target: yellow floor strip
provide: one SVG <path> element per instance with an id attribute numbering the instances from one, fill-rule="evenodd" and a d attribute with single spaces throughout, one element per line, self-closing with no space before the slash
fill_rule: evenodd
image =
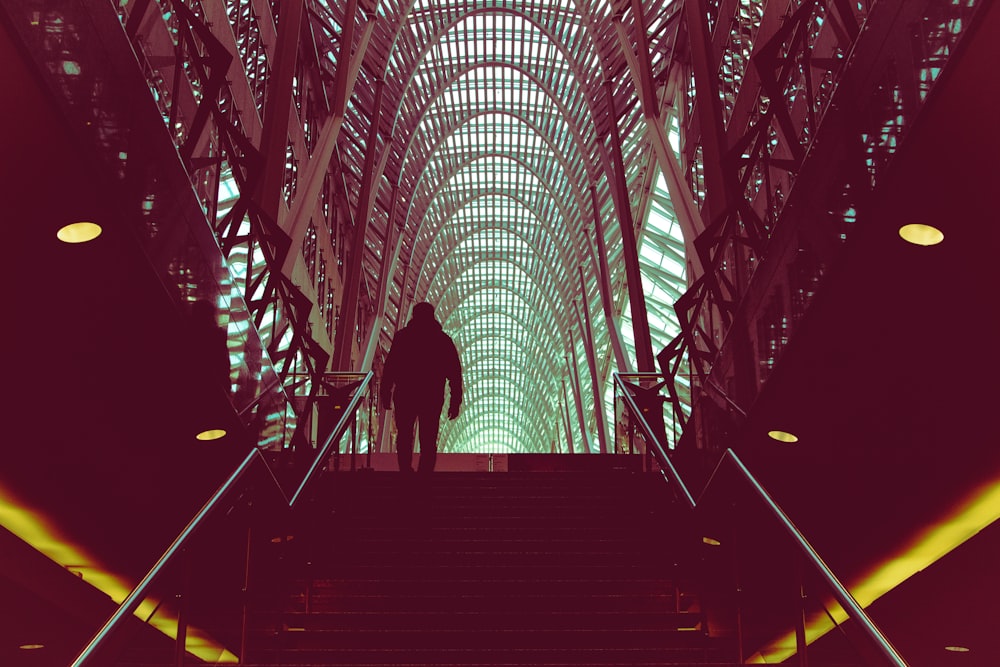
<path id="1" fill-rule="evenodd" d="M 81 576 L 85 582 L 106 594 L 117 604 L 121 604 L 133 590 L 135 584 L 107 570 L 90 554 L 82 547 L 71 543 L 51 520 L 29 507 L 7 489 L 0 487 L 0 525 L 61 566 Z M 238 664 L 238 658 L 215 641 L 206 633 L 190 626 L 187 631 L 186 644 L 187 651 L 210 664 Z M 156 613 L 154 618 L 147 622 L 172 640 L 176 640 L 177 616 L 156 608 L 160 601 L 146 598 L 136 609 L 135 616 L 144 620 Z"/>

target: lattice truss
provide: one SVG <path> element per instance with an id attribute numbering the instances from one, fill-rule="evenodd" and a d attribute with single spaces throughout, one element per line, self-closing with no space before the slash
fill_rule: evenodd
<path id="1" fill-rule="evenodd" d="M 233 274 L 233 288 L 245 298 L 265 350 L 263 362 L 275 364 L 287 390 L 303 397 L 311 384 L 292 384 L 325 368 L 329 351 L 333 370 L 379 369 L 390 342 L 416 300 L 430 300 L 460 348 L 466 371 L 467 403 L 462 417 L 441 433 L 444 451 L 585 451 L 604 446 L 602 415 L 610 371 L 637 367 L 636 329 L 645 367 L 652 367 L 652 354 L 677 332 L 671 305 L 684 281 L 683 242 L 656 165 L 636 86 L 636 50 L 642 51 L 641 73 L 666 110 L 680 90 L 667 82 L 680 29 L 680 2 L 625 3 L 550 1 L 433 2 L 405 0 L 138 0 L 120 5 L 119 14 Z M 656 332 L 647 332 L 646 294 Z M 290 33 L 293 50 L 279 46 Z M 680 124 L 670 119 L 675 144 Z M 568 429 L 562 417 L 577 415 Z M 641 319 L 632 327 L 632 306 Z"/>
<path id="2" fill-rule="evenodd" d="M 606 445 L 610 371 L 653 370 L 653 353 L 668 372 L 673 431 L 678 433 L 711 372 L 726 386 L 734 368 L 713 368 L 737 307 L 761 263 L 786 261 L 767 250 L 779 218 L 799 249 L 789 266 L 778 268 L 750 335 L 756 339 L 742 398 L 748 402 L 770 370 L 856 217 L 856 202 L 876 182 L 980 3 L 975 0 L 743 0 L 587 2 L 304 0 L 136 0 L 118 8 L 156 101 L 229 262 L 234 288 L 245 299 L 264 351 L 245 355 L 274 365 L 285 384 L 325 369 L 331 350 L 333 370 L 378 369 L 414 301 L 429 299 L 460 348 L 465 366 L 468 402 L 462 418 L 445 426 L 442 445 L 445 451 L 593 451 Z M 873 8 L 903 25 L 907 38 L 887 42 L 894 20 L 876 21 L 881 31 L 860 30 Z M 798 196 L 798 218 L 813 221 L 802 235 L 786 203 Z M 281 34 L 289 35 L 295 48 L 278 53 Z M 823 123 L 831 107 L 849 121 Z M 805 163 L 835 165 L 831 172 L 803 169 Z M 854 48 L 865 35 L 874 48 Z"/>
<path id="3" fill-rule="evenodd" d="M 594 439 L 594 394 L 587 362 L 583 306 L 593 323 L 593 345 L 601 369 L 596 380 L 603 395 L 609 374 L 611 331 L 621 326 L 625 282 L 619 219 L 625 206 L 640 224 L 649 208 L 654 169 L 632 81 L 612 21 L 613 8 L 604 2 L 426 2 L 380 2 L 344 130 L 349 137 L 371 137 L 371 117 L 380 119 L 376 146 L 341 140 L 342 155 L 347 193 L 362 193 L 366 153 L 388 151 L 369 217 L 363 270 L 370 285 L 386 280 L 384 304 L 360 302 L 373 321 L 384 308 L 375 366 L 416 300 L 436 303 L 439 317 L 459 347 L 465 370 L 468 402 L 459 420 L 442 428 L 443 451 L 567 451 L 561 417 L 570 375 L 579 374 L 586 426 L 573 426 L 576 452 Z M 645 278 L 663 299 L 654 306 L 667 327 L 670 306 L 683 282 L 682 239 L 666 217 L 666 226 L 651 233 L 644 254 L 657 269 Z M 664 72 L 676 33 L 675 2 L 663 0 L 644 4 L 654 74 Z M 605 235 L 610 282 L 616 295 L 611 328 L 603 315 L 594 227 L 598 215 Z M 661 190 L 657 205 L 667 217 L 671 209 Z M 394 253 L 386 276 L 384 253 Z M 328 16 L 338 21 L 337 9 L 330 7 Z M 664 253 L 678 261 L 665 266 Z"/>

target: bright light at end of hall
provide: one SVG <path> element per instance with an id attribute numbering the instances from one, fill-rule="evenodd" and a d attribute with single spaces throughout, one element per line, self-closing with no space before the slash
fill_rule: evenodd
<path id="1" fill-rule="evenodd" d="M 63 226 L 57 233 L 57 238 L 66 243 L 84 243 L 95 239 L 102 233 L 102 229 L 98 224 L 88 221 L 82 221 Z"/>
<path id="2" fill-rule="evenodd" d="M 800 439 L 795 435 L 789 432 L 780 430 L 772 430 L 767 433 L 770 438 L 779 442 L 788 443 L 795 443 Z"/>
<path id="3" fill-rule="evenodd" d="M 227 432 L 223 429 L 209 429 L 199 433 L 195 436 L 198 441 L 211 441 L 220 439 L 226 436 Z"/>
<path id="4" fill-rule="evenodd" d="M 940 230 L 933 226 L 922 224 L 909 224 L 902 226 L 899 230 L 899 234 L 901 238 L 914 245 L 927 246 L 937 245 L 943 241 L 945 235 Z"/>

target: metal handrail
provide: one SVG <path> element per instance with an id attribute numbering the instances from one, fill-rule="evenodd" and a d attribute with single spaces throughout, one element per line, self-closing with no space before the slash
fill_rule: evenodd
<path id="1" fill-rule="evenodd" d="M 679 474 L 669 457 L 663 445 L 655 435 L 647 420 L 631 395 L 627 386 L 622 378 L 622 374 L 614 372 L 614 382 L 623 390 L 622 396 L 632 415 L 638 418 L 638 424 L 658 461 L 670 479 L 677 487 L 678 493 L 690 509 L 695 509 L 697 503 Z"/>
<path id="2" fill-rule="evenodd" d="M 832 591 L 834 596 L 850 617 L 859 624 L 863 632 L 878 648 L 884 658 L 897 667 L 907 667 L 907 664 L 849 591 L 839 580 L 800 531 L 732 449 L 727 449 L 716 469 L 728 460 L 735 468 L 788 534 L 807 560 L 816 570 Z M 670 478 L 678 487 L 681 496 L 692 511 L 699 505 L 691 495 L 663 446 L 657 439 L 651 427 L 632 397 L 620 374 L 616 372 L 613 379 L 623 390 L 623 398 L 632 415 L 637 421 L 655 456 Z"/>
<path id="3" fill-rule="evenodd" d="M 759 498 L 781 525 L 831 589 L 836 599 L 852 619 L 860 624 L 864 632 L 879 648 L 885 658 L 899 667 L 906 667 L 906 663 L 845 586 L 839 580 L 800 531 L 761 484 L 750 472 L 742 461 L 732 449 L 727 449 L 720 464 L 728 458 Z"/>
<path id="4" fill-rule="evenodd" d="M 243 460 L 225 482 L 220 486 L 181 532 L 160 558 L 73 662 L 70 667 L 81 667 L 87 663 L 127 616 L 131 616 L 147 594 L 152 584 L 160 575 L 166 566 L 185 546 L 188 541 L 206 519 L 220 504 L 250 468 L 258 459 L 267 466 L 267 461 L 256 446 Z M 303 491 L 314 478 L 321 462 L 328 454 L 334 442 L 338 442 L 343 436 L 354 417 L 361 400 L 373 376 L 373 372 L 367 371 L 335 427 L 315 458 L 306 475 L 290 500 L 272 475 L 272 479 L 290 509 L 294 508 Z"/>
<path id="5" fill-rule="evenodd" d="M 271 391 L 275 389 L 283 386 L 280 379 L 277 379 L 271 383 L 259 392 L 249 404 L 241 408 L 237 411 L 237 415 L 242 418 L 243 417 L 252 410 L 256 408 Z"/>
<path id="6" fill-rule="evenodd" d="M 310 466 L 309 470 L 297 489 L 288 502 L 289 508 L 293 508 L 307 486 L 315 476 L 320 464 L 328 455 L 334 443 L 339 441 L 347 427 L 353 419 L 354 414 L 360 402 L 360 398 L 367 389 L 373 376 L 372 372 L 368 371 L 364 376 L 338 422 L 337 426 L 331 433 Z"/>

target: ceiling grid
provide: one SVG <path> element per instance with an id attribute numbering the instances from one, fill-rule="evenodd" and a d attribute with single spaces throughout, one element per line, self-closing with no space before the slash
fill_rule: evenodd
<path id="1" fill-rule="evenodd" d="M 347 192 L 360 192 L 365 150 L 389 151 L 382 173 L 374 174 L 375 197 L 364 248 L 363 269 L 371 282 L 385 280 L 387 293 L 375 367 L 416 300 L 435 302 L 440 320 L 459 346 L 466 374 L 466 406 L 459 421 L 442 426 L 442 451 L 567 451 L 558 398 L 574 357 L 583 388 L 591 385 L 577 307 L 586 306 L 594 323 L 594 349 L 605 370 L 612 340 L 602 313 L 594 216 L 600 216 L 614 294 L 622 295 L 626 283 L 617 208 L 626 204 L 637 217 L 652 209 L 652 150 L 612 17 L 617 14 L 633 31 L 631 13 L 603 2 L 386 1 L 370 12 L 376 19 L 355 94 L 368 82 L 382 82 L 382 114 L 368 110 L 370 93 L 346 112 L 344 134 L 360 138 L 358 143 L 340 142 Z M 654 73 L 664 72 L 674 36 L 675 1 L 661 0 L 643 8 Z M 672 300 L 683 288 L 683 272 L 671 274 L 676 262 L 648 275 L 646 291 Z M 643 253 L 659 264 L 661 241 L 677 252 L 684 244 L 652 236 Z M 628 194 L 614 207 L 615 169 L 621 169 Z M 392 275 L 382 276 L 383 255 L 399 243 Z M 672 301 L 651 305 L 656 321 L 669 321 Z M 373 117 L 379 122 L 376 144 L 366 148 L 360 139 L 368 136 Z M 621 166 L 613 165 L 615 136 L 622 140 Z M 343 22 L 343 9 L 323 9 L 333 23 Z M 592 394 L 585 389 L 583 400 L 592 416 Z M 593 418 L 584 428 L 595 443 Z M 615 327 L 629 328 L 627 315 Z M 390 227 L 403 236 L 389 239 Z"/>

